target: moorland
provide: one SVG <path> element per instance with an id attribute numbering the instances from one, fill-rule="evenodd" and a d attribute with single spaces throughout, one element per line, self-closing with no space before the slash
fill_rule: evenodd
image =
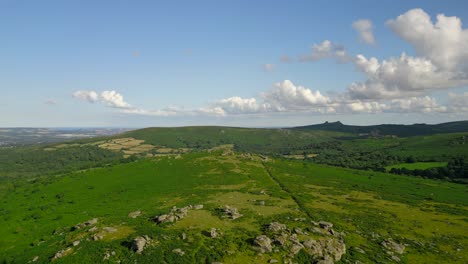
<path id="1" fill-rule="evenodd" d="M 466 263 L 468 259 L 468 191 L 466 183 L 468 176 L 468 121 L 434 125 L 411 125 L 349 126 L 336 122 L 304 127 L 275 129 L 216 127 L 147 128 L 119 134 L 52 143 L 0 148 L 0 262 L 12 263 L 261 263 Z"/>

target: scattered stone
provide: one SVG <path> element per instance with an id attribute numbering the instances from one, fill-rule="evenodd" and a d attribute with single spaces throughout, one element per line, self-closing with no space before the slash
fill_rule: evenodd
<path id="1" fill-rule="evenodd" d="M 32 262 L 36 262 L 39 258 L 39 256 L 35 256 L 32 260 Z"/>
<path id="2" fill-rule="evenodd" d="M 265 201 L 261 200 L 262 201 L 258 201 L 258 205 L 263 206 L 265 206 Z"/>
<path id="3" fill-rule="evenodd" d="M 181 235 L 182 240 L 185 240 L 186 239 L 186 235 L 187 234 L 183 233 Z"/>
<path id="4" fill-rule="evenodd" d="M 272 222 L 268 227 L 269 230 L 273 232 L 277 232 L 282 231 L 286 229 L 286 225 L 284 224 L 283 224 L 276 222 Z"/>
<path id="5" fill-rule="evenodd" d="M 391 251 L 399 254 L 403 254 L 404 250 L 405 250 L 405 246 L 401 244 L 397 243 L 390 238 L 381 243 L 385 248 Z"/>
<path id="6" fill-rule="evenodd" d="M 296 227 L 293 229 L 294 233 L 299 234 L 304 234 L 304 233 L 301 228 Z"/>
<path id="7" fill-rule="evenodd" d="M 290 256 L 292 257 L 298 253 L 305 247 L 300 243 L 294 242 L 291 246 L 289 250 Z"/>
<path id="8" fill-rule="evenodd" d="M 288 240 L 289 237 L 287 233 L 284 232 L 280 235 L 276 236 L 274 241 L 281 246 L 284 246 Z"/>
<path id="9" fill-rule="evenodd" d="M 77 240 L 73 242 L 72 245 L 74 246 L 78 246 L 79 245 L 81 241 L 79 240 Z"/>
<path id="10" fill-rule="evenodd" d="M 139 210 L 133 212 L 131 212 L 127 215 L 129 216 L 127 217 L 134 218 L 134 219 L 141 215 L 142 212 Z"/>
<path id="11" fill-rule="evenodd" d="M 223 210 L 226 216 L 232 220 L 234 220 L 243 216 L 243 215 L 239 213 L 237 208 L 231 207 L 227 205 L 225 205 Z"/>
<path id="12" fill-rule="evenodd" d="M 219 233 L 218 233 L 216 228 L 211 228 L 210 233 L 210 237 L 213 238 L 217 238 L 219 235 Z"/>
<path id="13" fill-rule="evenodd" d="M 195 205 L 194 204 L 193 209 L 198 210 L 205 208 L 204 207 L 204 205 L 202 204 L 197 204 L 199 205 Z"/>
<path id="14" fill-rule="evenodd" d="M 280 262 L 276 259 L 271 259 L 267 262 L 270 263 L 277 263 Z"/>
<path id="15" fill-rule="evenodd" d="M 99 234 L 95 234 L 97 235 L 93 235 L 92 238 L 93 241 L 97 241 L 102 239 L 103 237 L 103 235 Z"/>
<path id="16" fill-rule="evenodd" d="M 182 256 L 186 253 L 179 248 L 175 248 L 177 249 L 172 250 L 172 252 L 180 256 Z"/>
<path id="17" fill-rule="evenodd" d="M 75 229 L 79 229 L 83 228 L 87 226 L 91 226 L 96 224 L 98 221 L 97 217 L 87 221 L 86 222 L 77 224 L 74 228 Z"/>
<path id="18" fill-rule="evenodd" d="M 117 229 L 112 227 L 104 227 L 103 230 L 109 233 L 112 233 L 117 231 Z"/>
<path id="19" fill-rule="evenodd" d="M 94 232 L 98 230 L 99 229 L 95 226 L 91 228 L 87 231 L 90 232 Z"/>
<path id="20" fill-rule="evenodd" d="M 146 246 L 150 243 L 151 239 L 148 236 L 144 235 L 146 236 L 141 236 L 137 237 L 133 240 L 132 247 L 132 248 L 137 254 L 141 254 Z"/>
<path id="21" fill-rule="evenodd" d="M 108 252 L 105 252 L 103 260 L 109 260 L 111 256 L 112 255 Z"/>
<path id="22" fill-rule="evenodd" d="M 354 247 L 354 250 L 362 254 L 366 254 L 366 252 L 362 249 L 358 247 Z"/>
<path id="23" fill-rule="evenodd" d="M 257 236 L 254 241 L 254 244 L 261 253 L 268 253 L 272 251 L 271 239 L 264 235 L 259 235 L 261 236 Z"/>
<path id="24" fill-rule="evenodd" d="M 398 256 L 394 255 L 391 256 L 392 260 L 393 260 L 397 262 L 400 262 L 401 260 Z"/>
<path id="25" fill-rule="evenodd" d="M 69 248 L 63 249 L 59 251 L 53 256 L 52 260 L 55 260 L 63 257 L 66 256 L 72 252 L 72 248 L 68 247 Z"/>
<path id="26" fill-rule="evenodd" d="M 265 190 L 261 190 L 260 193 L 261 194 L 265 195 L 266 193 L 266 191 Z"/>

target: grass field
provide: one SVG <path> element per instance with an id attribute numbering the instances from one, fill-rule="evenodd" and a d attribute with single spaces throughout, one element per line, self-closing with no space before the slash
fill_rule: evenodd
<path id="1" fill-rule="evenodd" d="M 405 163 L 397 164 L 390 166 L 385 167 L 386 170 L 388 171 L 392 169 L 393 168 L 405 168 L 411 170 L 419 169 L 422 170 L 426 169 L 439 167 L 443 167 L 447 166 L 447 162 L 417 162 L 413 163 Z"/>
<path id="2" fill-rule="evenodd" d="M 48 262 L 58 251 L 70 248 L 63 257 L 53 263 L 101 263 L 108 254 L 109 262 L 134 263 L 176 262 L 181 263 L 209 263 L 218 261 L 225 263 L 266 263 L 271 259 L 288 260 L 288 252 L 277 245 L 271 253 L 258 254 L 251 245 L 256 235 L 265 234 L 265 225 L 277 221 L 306 231 L 316 239 L 327 235 L 315 233 L 311 221 L 332 221 L 337 232 L 343 232 L 347 251 L 341 262 L 389 263 L 394 261 L 382 246 L 383 241 L 389 238 L 406 245 L 405 253 L 397 256 L 405 263 L 441 263 L 449 259 L 454 263 L 467 263 L 468 202 L 466 186 L 446 182 L 323 166 L 301 161 L 267 159 L 257 156 L 215 150 L 210 152 L 190 153 L 172 157 L 149 158 L 126 164 L 87 170 L 56 177 L 39 177 L 27 180 L 6 181 L 0 182 L 0 261 L 8 263 L 26 263 L 38 257 L 37 263 Z M 192 204 L 204 204 L 203 210 L 190 210 L 186 217 L 174 224 L 157 225 L 151 218 L 169 211 L 173 206 L 182 207 Z M 134 253 L 129 246 L 134 238 L 143 235 L 151 236 L 153 243 L 141 254 Z M 226 219 L 219 212 L 226 205 L 236 207 L 243 216 L 235 220 Z M 93 218 L 99 218 L 94 233 L 84 229 L 73 230 L 73 226 Z M 311 262 L 306 253 L 298 253 L 292 260 L 298 262 Z M 222 235 L 216 239 L 210 238 L 205 233 L 216 227 Z M 129 219 L 128 214 L 139 209 L 143 215 Z M 171 251 L 180 249 L 185 253 L 182 257 Z M 99 235 L 100 239 L 94 242 L 93 235 Z M 80 244 L 74 247 L 72 242 L 80 240 Z"/>

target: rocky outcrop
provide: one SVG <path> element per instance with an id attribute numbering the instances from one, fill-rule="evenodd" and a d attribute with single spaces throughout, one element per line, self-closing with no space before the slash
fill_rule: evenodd
<path id="1" fill-rule="evenodd" d="M 239 213 L 237 208 L 232 207 L 228 205 L 225 205 L 223 210 L 224 214 L 224 217 L 231 218 L 229 219 L 234 220 L 243 216 L 243 215 Z"/>
<path id="2" fill-rule="evenodd" d="M 310 239 L 303 242 L 306 252 L 316 257 L 321 260 L 326 261 L 330 259 L 334 262 L 339 261 L 346 252 L 346 247 L 343 241 L 332 237 L 325 237 L 318 240 Z"/>
<path id="3" fill-rule="evenodd" d="M 268 225 L 267 229 L 268 233 L 273 235 L 273 241 L 274 245 L 271 244 L 271 240 L 265 235 L 257 236 L 254 241 L 254 248 L 263 253 L 272 252 L 274 246 L 276 252 L 280 249 L 287 251 L 287 259 L 292 260 L 297 254 L 303 250 L 308 254 L 314 257 L 317 263 L 333 263 L 339 261 L 346 252 L 346 246 L 341 238 L 333 235 L 333 223 L 324 222 L 316 223 L 312 230 L 316 228 L 321 235 L 324 235 L 319 239 L 314 239 L 313 237 L 309 236 L 307 232 L 298 227 L 291 228 L 292 230 L 285 225 L 277 222 L 273 222 Z"/>
<path id="4" fill-rule="evenodd" d="M 146 236 L 140 236 L 135 238 L 132 243 L 132 248 L 137 254 L 141 254 L 145 248 L 147 246 L 148 246 L 151 240 L 148 236 L 144 235 Z"/>
<path id="5" fill-rule="evenodd" d="M 173 223 L 178 221 L 182 219 L 187 216 L 188 212 L 193 209 L 198 210 L 203 209 L 203 205 L 199 204 L 200 205 L 191 205 L 180 208 L 178 208 L 174 206 L 168 214 L 164 214 L 157 216 L 154 217 L 154 221 L 159 224 L 166 223 Z"/>

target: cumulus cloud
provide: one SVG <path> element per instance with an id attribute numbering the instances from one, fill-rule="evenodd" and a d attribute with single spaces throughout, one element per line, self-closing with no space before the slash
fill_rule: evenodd
<path id="1" fill-rule="evenodd" d="M 80 91 L 76 91 L 71 95 L 75 98 L 92 103 L 97 102 L 99 99 L 99 95 L 94 91 L 78 90 Z"/>
<path id="2" fill-rule="evenodd" d="M 115 108 L 132 108 L 131 105 L 124 101 L 124 99 L 122 95 L 115 91 L 104 91 L 99 94 L 95 91 L 89 90 L 91 91 L 85 90 L 78 90 L 80 91 L 75 91 L 72 95 L 74 98 L 91 103 L 100 102 L 104 103 L 108 106 Z"/>
<path id="3" fill-rule="evenodd" d="M 272 89 L 268 91 L 263 94 L 263 98 L 265 102 L 269 107 L 278 111 L 304 110 L 308 109 L 312 107 L 322 106 L 326 105 L 329 101 L 328 97 L 321 94 L 318 90 L 314 91 L 308 88 L 301 86 L 296 86 L 292 81 L 288 80 L 283 81 L 274 84 Z"/>
<path id="4" fill-rule="evenodd" d="M 313 44 L 311 53 L 304 55 L 299 56 L 299 60 L 303 62 L 312 61 L 317 61 L 323 59 L 329 58 L 333 58 L 340 62 L 347 62 L 349 58 L 343 46 L 334 43 L 328 40 L 324 40 L 321 44 Z"/>
<path id="5" fill-rule="evenodd" d="M 257 113 L 280 112 L 302 111 L 325 112 L 330 99 L 326 96 L 321 94 L 320 91 L 314 91 L 308 88 L 301 86 L 296 86 L 291 80 L 283 80 L 285 81 L 275 83 L 271 89 L 261 94 L 259 99 L 253 98 L 232 97 L 219 100 L 207 108 L 200 109 L 199 112 L 206 113 L 223 115 L 232 114 L 250 114 Z"/>
<path id="6" fill-rule="evenodd" d="M 371 21 L 367 19 L 361 19 L 354 22 L 353 21 L 352 27 L 356 30 L 358 34 L 360 39 L 364 42 L 368 44 L 375 44 L 375 38 L 373 34 L 373 25 Z"/>
<path id="7" fill-rule="evenodd" d="M 116 108 L 131 108 L 131 105 L 124 101 L 123 96 L 115 91 L 103 91 L 100 96 L 101 101 L 105 103 L 109 106 Z"/>
<path id="8" fill-rule="evenodd" d="M 457 73 L 448 71 L 442 71 L 429 60 L 423 57 L 416 57 L 408 56 L 403 53 L 399 58 L 394 57 L 380 62 L 375 58 L 368 59 L 362 55 L 357 55 L 354 62 L 358 69 L 362 71 L 367 77 L 366 82 L 356 82 L 351 84 L 348 88 L 349 93 L 352 98 L 359 99 L 379 99 L 398 98 L 419 95 L 429 91 L 452 88 L 462 86 L 468 84 L 468 79 L 461 79 L 457 78 Z"/>
<path id="9" fill-rule="evenodd" d="M 425 57 L 431 61 L 442 70 L 455 71 L 461 68 L 466 72 L 468 61 L 468 29 L 463 29 L 461 20 L 457 17 L 453 16 L 449 17 L 442 14 L 437 14 L 436 23 L 432 23 L 431 18 L 423 9 L 412 9 L 392 20 L 387 21 L 387 25 L 400 37 L 413 45 L 416 51 L 419 56 Z"/>

